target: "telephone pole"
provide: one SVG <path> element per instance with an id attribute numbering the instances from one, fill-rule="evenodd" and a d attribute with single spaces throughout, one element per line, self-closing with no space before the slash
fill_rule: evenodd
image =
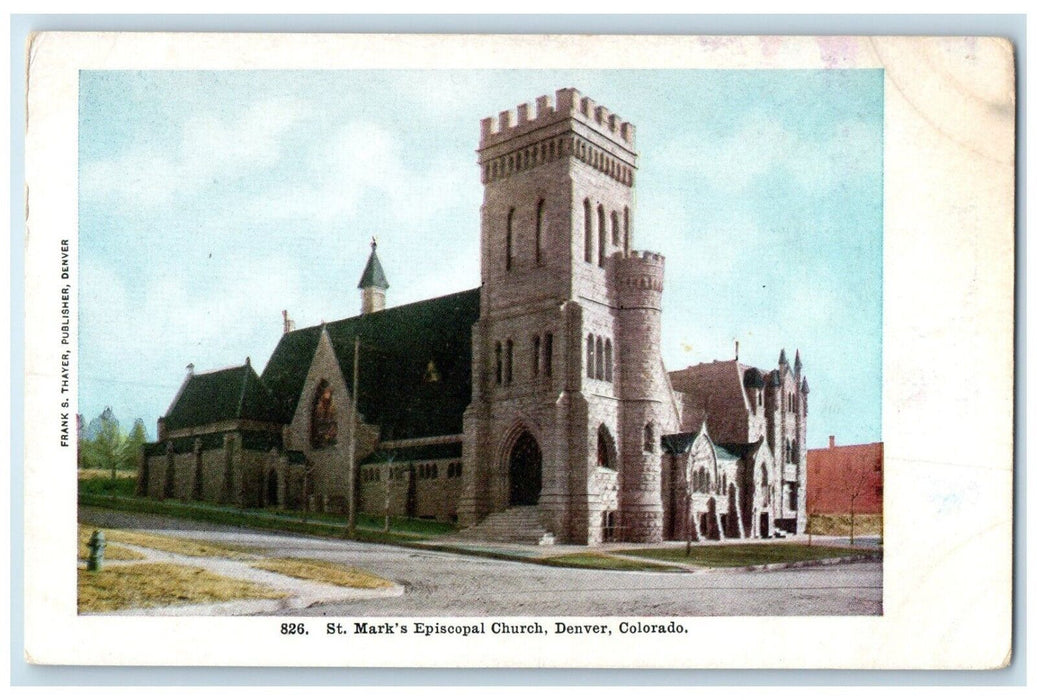
<path id="1" fill-rule="evenodd" d="M 348 486 L 349 492 L 348 499 L 348 534 L 349 538 L 355 538 L 357 510 L 357 472 L 356 457 L 357 407 L 359 396 L 358 386 L 359 376 L 359 363 L 360 341 L 359 335 L 356 335 L 354 345 L 353 372 L 352 390 L 353 395 L 350 405 L 350 436 L 348 446 L 348 461 L 349 471 Z"/>

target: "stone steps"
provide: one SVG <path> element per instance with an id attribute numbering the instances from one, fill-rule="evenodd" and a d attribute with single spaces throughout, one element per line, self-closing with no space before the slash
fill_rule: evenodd
<path id="1" fill-rule="evenodd" d="M 507 542 L 529 544 L 539 544 L 547 532 L 540 523 L 538 506 L 516 506 L 503 511 L 492 513 L 477 525 L 463 530 L 450 537 L 451 540 L 469 541 Z"/>

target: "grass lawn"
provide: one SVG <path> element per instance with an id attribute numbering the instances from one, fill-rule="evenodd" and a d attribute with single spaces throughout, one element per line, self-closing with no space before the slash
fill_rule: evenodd
<path id="1" fill-rule="evenodd" d="M 678 569 L 648 562 L 641 562 L 595 553 L 577 553 L 538 559 L 538 563 L 578 568 L 606 569 L 617 570 L 644 570 L 673 571 Z"/>
<path id="2" fill-rule="evenodd" d="M 734 567 L 749 566 L 783 562 L 794 562 L 857 555 L 862 554 L 862 550 L 844 547 L 817 546 L 795 543 L 749 543 L 745 544 L 692 546 L 690 556 L 685 556 L 685 547 L 622 550 L 623 554 L 660 560 L 673 561 L 705 567 Z"/>
<path id="3" fill-rule="evenodd" d="M 270 509 L 247 509 L 209 503 L 151 499 L 97 491 L 99 486 L 83 489 L 85 481 L 80 481 L 79 504 L 129 512 L 140 512 L 250 528 L 291 532 L 322 537 L 343 537 L 347 523 L 344 514 L 308 513 Z M 381 532 L 385 520 L 379 516 L 360 514 L 357 519 L 356 540 L 389 544 L 413 541 L 455 531 L 456 525 L 413 518 L 392 518 L 390 532 Z"/>
<path id="4" fill-rule="evenodd" d="M 79 567 L 77 596 L 79 613 L 108 612 L 123 609 L 217 602 L 244 599 L 272 599 L 283 598 L 288 594 L 247 582 L 220 576 L 201 568 L 160 563 L 144 563 L 115 566 L 93 573 Z"/>
<path id="5" fill-rule="evenodd" d="M 392 586 L 391 582 L 359 569 L 338 566 L 326 562 L 304 559 L 282 558 L 280 559 L 265 559 L 253 564 L 252 567 L 306 580 L 312 580 L 344 587 L 368 589 L 382 588 Z"/>
<path id="6" fill-rule="evenodd" d="M 114 542 L 135 545 L 172 553 L 196 557 L 220 557 L 234 559 L 242 559 L 243 555 L 257 550 L 231 545 L 214 544 L 204 541 L 156 535 L 133 531 L 102 529 L 109 542 Z"/>
<path id="7" fill-rule="evenodd" d="M 136 488 L 136 472 L 117 472 L 117 477 L 113 482 L 110 471 L 102 470 L 83 470 L 78 471 L 78 487 L 79 493 L 125 496 L 133 496 Z"/>
<path id="8" fill-rule="evenodd" d="M 109 531 L 101 528 L 97 528 L 87 525 L 79 524 L 78 529 L 78 559 L 85 560 L 89 557 L 89 547 L 88 542 L 95 529 L 102 529 L 108 542 L 110 542 L 109 536 Z M 117 560 L 124 561 L 145 559 L 144 555 L 130 549 L 116 545 L 108 544 L 105 549 L 104 560 Z"/>

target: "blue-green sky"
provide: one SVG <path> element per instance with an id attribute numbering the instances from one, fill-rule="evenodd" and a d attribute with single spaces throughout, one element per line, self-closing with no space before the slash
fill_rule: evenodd
<path id="1" fill-rule="evenodd" d="M 82 72 L 80 83 L 80 411 L 88 421 L 109 404 L 124 423 L 143 416 L 151 437 L 191 362 L 201 371 L 241 363 L 247 355 L 261 371 L 281 334 L 281 310 L 285 308 L 301 327 L 356 314 L 359 307 L 358 281 L 374 234 L 389 282 L 390 306 L 478 286 L 480 186 L 475 156 L 481 118 L 571 85 L 636 125 L 639 158 L 633 245 L 666 255 L 662 355 L 669 370 L 731 356 L 739 339 L 741 361 L 772 369 L 782 348 L 801 351 L 811 388 L 808 444 L 820 447 L 831 433 L 843 444 L 881 440 L 882 176 L 882 71 L 516 71 Z"/>

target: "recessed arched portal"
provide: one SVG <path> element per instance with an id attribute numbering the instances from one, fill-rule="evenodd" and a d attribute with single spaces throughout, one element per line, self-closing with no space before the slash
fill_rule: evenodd
<path id="1" fill-rule="evenodd" d="M 514 506 L 519 505 L 536 505 L 538 501 L 542 483 L 542 459 L 540 449 L 534 437 L 527 431 L 523 431 L 515 441 L 508 460 L 510 489 L 509 504 Z"/>

